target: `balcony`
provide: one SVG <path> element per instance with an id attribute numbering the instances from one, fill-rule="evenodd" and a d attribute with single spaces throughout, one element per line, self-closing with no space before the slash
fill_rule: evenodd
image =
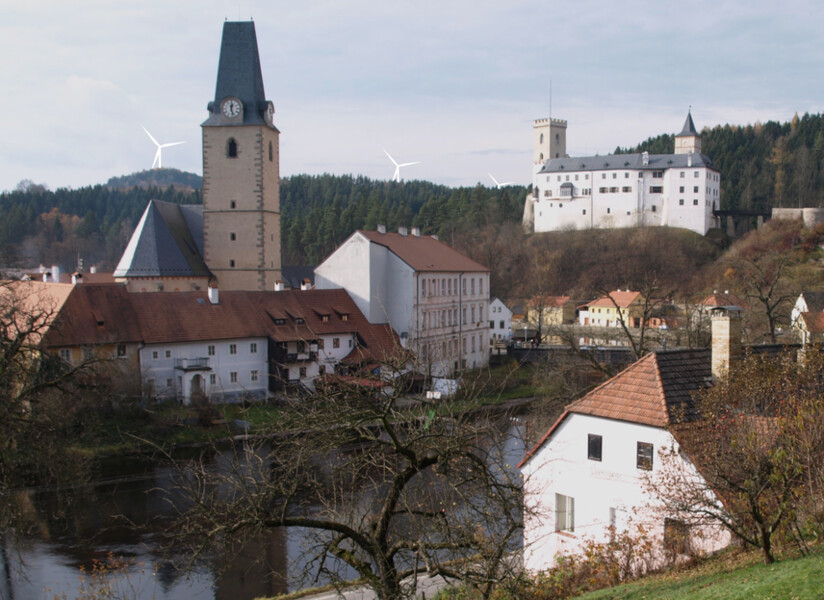
<path id="1" fill-rule="evenodd" d="M 181 370 L 185 372 L 194 371 L 206 371 L 211 370 L 209 364 L 209 357 L 200 357 L 198 358 L 176 358 L 174 361 L 174 368 L 177 370 Z"/>
<path id="2" fill-rule="evenodd" d="M 317 352 L 304 352 L 302 353 L 288 353 L 286 356 L 286 363 L 295 363 L 311 361 L 315 361 L 317 358 Z"/>

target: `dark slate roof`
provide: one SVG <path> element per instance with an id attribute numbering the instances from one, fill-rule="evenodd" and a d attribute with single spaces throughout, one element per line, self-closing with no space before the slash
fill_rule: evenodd
<path id="1" fill-rule="evenodd" d="M 662 170 L 672 168 L 712 167 L 712 162 L 709 157 L 701 153 L 689 154 L 674 154 L 648 155 L 648 164 L 644 164 L 643 154 L 627 154 L 569 158 L 571 157 L 549 159 L 543 166 L 540 173 L 555 173 L 610 170 Z"/>
<path id="2" fill-rule="evenodd" d="M 209 277 L 210 273 L 203 259 L 203 226 L 202 205 L 185 205 L 151 200 L 146 208 L 113 274 L 117 277 Z"/>
<path id="3" fill-rule="evenodd" d="M 220 117 L 220 102 L 225 98 L 230 96 L 239 98 L 244 104 L 243 125 L 269 125 L 264 118 L 267 106 L 261 69 L 254 22 L 224 22 L 214 102 L 210 104 L 210 116 L 202 125 L 227 125 Z"/>
<path id="4" fill-rule="evenodd" d="M 820 312 L 824 311 L 824 292 L 820 291 L 803 291 L 801 294 L 805 301 L 809 312 Z"/>
<path id="5" fill-rule="evenodd" d="M 310 266 L 282 266 L 281 273 L 282 278 L 288 288 L 299 290 L 303 281 L 308 279 L 311 285 L 314 286 L 314 268 Z"/>
<path id="6" fill-rule="evenodd" d="M 675 136 L 677 137 L 692 136 L 697 136 L 698 134 L 691 116 L 689 111 L 681 132 Z"/>

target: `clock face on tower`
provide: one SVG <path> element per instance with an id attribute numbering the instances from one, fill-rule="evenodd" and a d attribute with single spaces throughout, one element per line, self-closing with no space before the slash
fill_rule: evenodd
<path id="1" fill-rule="evenodd" d="M 222 111 L 224 115 L 231 118 L 239 115 L 241 108 L 240 102 L 234 99 L 225 100 L 222 106 Z"/>

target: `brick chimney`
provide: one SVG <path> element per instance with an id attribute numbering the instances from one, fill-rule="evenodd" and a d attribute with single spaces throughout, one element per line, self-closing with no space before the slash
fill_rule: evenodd
<path id="1" fill-rule="evenodd" d="M 726 374 L 732 363 L 740 358 L 742 353 L 741 336 L 742 331 L 741 320 L 741 308 L 736 306 L 720 306 L 712 309 L 711 328 L 712 335 L 711 350 L 711 367 L 713 379 L 717 379 Z"/>

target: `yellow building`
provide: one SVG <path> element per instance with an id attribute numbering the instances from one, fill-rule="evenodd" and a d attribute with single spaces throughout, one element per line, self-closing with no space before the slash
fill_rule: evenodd
<path id="1" fill-rule="evenodd" d="M 620 327 L 621 319 L 628 328 L 640 328 L 644 317 L 644 309 L 645 299 L 640 292 L 616 290 L 580 308 L 579 324 L 599 327 Z"/>

